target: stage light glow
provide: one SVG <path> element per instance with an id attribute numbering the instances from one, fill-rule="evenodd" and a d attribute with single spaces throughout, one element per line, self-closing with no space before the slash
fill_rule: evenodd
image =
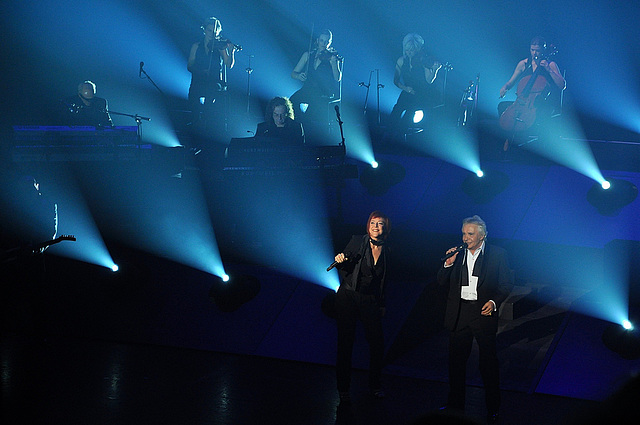
<path id="1" fill-rule="evenodd" d="M 604 182 L 599 184 L 595 183 L 590 189 L 587 194 L 587 201 L 596 208 L 600 214 L 607 216 L 613 216 L 618 214 L 622 208 L 632 203 L 638 197 L 638 188 L 632 183 L 626 180 L 612 179 L 607 181 L 609 187 L 605 187 Z"/>
<path id="2" fill-rule="evenodd" d="M 434 127 L 418 133 L 406 138 L 405 143 L 411 148 L 425 153 L 475 173 L 481 169 L 479 155 L 478 143 L 474 136 L 468 132 L 463 128 Z"/>
<path id="3" fill-rule="evenodd" d="M 605 190 L 607 190 L 611 187 L 611 183 L 609 181 L 605 180 L 601 183 L 601 187 Z"/>
<path id="4" fill-rule="evenodd" d="M 628 320 L 624 320 L 622 323 L 622 326 L 625 330 L 630 331 L 634 330 L 634 327 L 632 323 Z"/>
<path id="5" fill-rule="evenodd" d="M 379 165 L 377 161 L 372 161 L 370 165 L 371 165 L 371 167 L 375 169 L 378 168 Z"/>
<path id="6" fill-rule="evenodd" d="M 225 274 L 221 276 L 222 281 L 225 282 L 229 282 L 230 278 L 230 276 L 226 274 Z"/>
<path id="7" fill-rule="evenodd" d="M 326 210 L 324 188 L 319 175 L 306 175 L 302 178 L 293 175 L 279 176 L 268 176 L 270 178 L 238 181 L 237 190 L 234 181 L 228 181 L 229 207 L 235 209 L 229 214 L 241 218 L 234 221 L 235 241 L 249 260 L 275 269 L 308 282 L 324 286 L 332 289 L 336 287 L 337 274 L 326 272 L 326 268 L 334 261 L 335 253 L 331 239 Z"/>
<path id="8" fill-rule="evenodd" d="M 117 272 L 119 270 L 119 266 L 116 264 L 112 264 L 110 268 L 113 272 Z"/>
<path id="9" fill-rule="evenodd" d="M 505 190 L 508 186 L 510 181 L 508 176 L 501 172 L 493 170 L 489 170 L 486 172 L 479 170 L 473 175 L 468 175 L 463 182 L 462 189 L 475 203 L 480 204 L 487 203 L 494 199 L 494 197 Z"/>
<path id="10" fill-rule="evenodd" d="M 414 112 L 413 119 L 413 123 L 416 124 L 420 123 L 423 120 L 424 116 L 424 111 L 422 110 L 417 110 Z"/>
<path id="11" fill-rule="evenodd" d="M 384 161 L 374 168 L 365 168 L 360 175 L 360 183 L 367 189 L 369 193 L 375 196 L 379 196 L 384 194 L 393 186 L 399 183 L 405 178 L 406 170 L 401 164 L 389 161 Z"/>

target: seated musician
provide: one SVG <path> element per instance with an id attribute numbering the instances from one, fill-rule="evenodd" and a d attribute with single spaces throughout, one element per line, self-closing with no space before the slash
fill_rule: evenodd
<path id="1" fill-rule="evenodd" d="M 305 143 L 305 139 L 304 130 L 302 124 L 294 119 L 294 110 L 291 101 L 286 97 L 275 97 L 269 101 L 266 108 L 265 115 L 265 122 L 259 123 L 255 135 L 258 138 L 262 137 L 273 138 L 275 142 L 290 145 L 297 145 Z"/>
<path id="2" fill-rule="evenodd" d="M 557 64 L 548 57 L 549 53 L 547 47 L 546 41 L 542 37 L 536 36 L 531 40 L 530 47 L 530 57 L 519 61 L 511 77 L 500 90 L 500 98 L 503 98 L 510 89 L 523 80 L 523 78 L 532 76 L 540 66 L 539 75 L 543 77 L 546 81 L 546 86 L 541 100 L 547 99 L 544 102 L 536 101 L 536 109 L 538 109 L 538 120 L 550 117 L 553 114 L 554 110 L 559 108 L 559 93 L 566 88 L 566 83 L 560 72 Z M 504 112 L 513 102 L 500 102 L 497 109 L 501 117 Z"/>
<path id="3" fill-rule="evenodd" d="M 433 86 L 442 64 L 426 54 L 424 47 L 424 40 L 419 34 L 409 33 L 404 38 L 402 44 L 403 54 L 396 62 L 394 74 L 394 83 L 401 91 L 397 101 L 393 108 L 389 118 L 390 124 L 394 129 L 404 131 L 407 123 L 416 111 L 422 110 L 425 114 L 436 105 L 437 93 Z"/>
<path id="4" fill-rule="evenodd" d="M 104 127 L 113 125 L 108 109 L 108 105 L 106 99 L 95 96 L 96 92 L 96 84 L 88 80 L 78 84 L 78 94 L 61 100 L 66 108 L 63 119 L 64 123 L 71 126 L 87 126 Z"/>

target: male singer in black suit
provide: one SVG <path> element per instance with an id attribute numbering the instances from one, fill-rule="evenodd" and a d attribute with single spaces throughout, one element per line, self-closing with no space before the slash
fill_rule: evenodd
<path id="1" fill-rule="evenodd" d="M 463 411 L 465 406 L 466 372 L 466 364 L 472 348 L 473 338 L 477 341 L 479 349 L 479 369 L 484 383 L 488 423 L 497 423 L 500 403 L 499 378 L 499 364 L 497 355 L 496 338 L 498 326 L 498 308 L 508 295 L 511 276 L 506 251 L 499 247 L 486 243 L 487 230 L 485 223 L 478 215 L 463 219 L 462 239 L 467 249 L 451 248 L 446 252 L 452 256 L 446 259 L 437 276 L 438 284 L 449 286 L 445 316 L 445 327 L 450 330 L 449 353 L 449 394 L 446 408 Z"/>

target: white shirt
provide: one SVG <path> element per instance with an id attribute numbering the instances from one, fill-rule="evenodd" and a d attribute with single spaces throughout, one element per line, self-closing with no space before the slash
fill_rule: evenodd
<path id="1" fill-rule="evenodd" d="M 485 242 L 483 241 L 480 247 L 472 254 L 470 250 L 465 250 L 466 254 L 466 259 L 468 274 L 468 278 L 469 286 L 461 286 L 461 298 L 467 300 L 477 300 L 477 292 L 478 278 L 477 276 L 473 276 L 473 272 L 476 261 L 480 255 L 484 250 L 485 246 Z"/>

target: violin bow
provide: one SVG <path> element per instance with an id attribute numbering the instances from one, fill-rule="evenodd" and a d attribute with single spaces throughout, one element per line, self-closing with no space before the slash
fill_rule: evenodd
<path id="1" fill-rule="evenodd" d="M 305 70 L 305 75 L 309 74 L 308 73 L 309 64 L 311 60 L 311 58 L 310 54 L 312 46 L 313 40 L 313 36 L 315 25 L 313 22 L 310 37 L 308 52 L 308 56 L 306 65 Z"/>

